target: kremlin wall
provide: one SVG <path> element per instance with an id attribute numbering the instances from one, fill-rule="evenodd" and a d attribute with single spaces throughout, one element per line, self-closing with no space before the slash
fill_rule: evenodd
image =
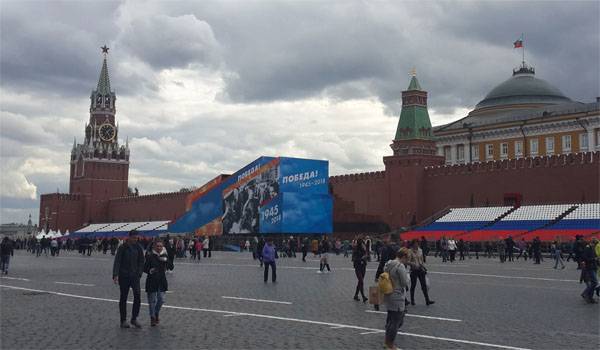
<path id="1" fill-rule="evenodd" d="M 600 202 L 600 104 L 576 102 L 566 97 L 556 88 L 535 76 L 535 71 L 524 63 L 521 67 L 513 71 L 513 76 L 493 89 L 466 118 L 442 126 L 432 127 L 427 110 L 427 93 L 414 75 L 411 79 L 408 88 L 402 92 L 402 110 L 391 146 L 392 154 L 383 158 L 384 171 L 329 176 L 329 191 L 333 200 L 333 233 L 361 232 L 380 233 L 431 221 L 451 207 Z M 91 95 L 90 120 L 85 129 L 85 141 L 81 144 L 74 143 L 71 155 L 71 169 L 70 194 L 54 193 L 41 195 L 39 227 L 46 230 L 74 231 L 91 223 L 128 222 L 167 220 L 173 223 L 189 211 L 192 202 L 203 195 L 206 185 L 195 191 L 132 196 L 127 191 L 128 172 L 130 157 L 128 145 L 119 146 L 117 139 L 115 95 L 110 88 L 106 52 L 98 85 Z M 218 183 L 225 181 L 230 175 L 218 175 Z"/>

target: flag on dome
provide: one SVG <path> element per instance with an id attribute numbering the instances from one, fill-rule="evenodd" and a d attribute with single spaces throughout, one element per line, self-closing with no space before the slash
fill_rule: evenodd
<path id="1" fill-rule="evenodd" d="M 514 44 L 514 48 L 522 48 L 523 46 L 523 36 L 520 37 L 520 38 L 513 43 Z"/>

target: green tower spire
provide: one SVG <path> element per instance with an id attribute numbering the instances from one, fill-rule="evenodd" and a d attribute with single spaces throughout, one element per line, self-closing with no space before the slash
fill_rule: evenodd
<path id="1" fill-rule="evenodd" d="M 93 92 L 92 90 L 90 110 L 93 114 L 103 114 L 106 118 L 106 112 L 115 113 L 115 103 L 116 97 L 115 93 L 111 91 L 107 60 L 108 52 L 109 48 L 105 45 L 101 47 L 103 55 L 103 60 L 97 87 Z"/>
<path id="2" fill-rule="evenodd" d="M 427 92 L 422 89 L 414 72 L 407 90 L 402 92 L 402 107 L 396 133 L 394 140 L 411 140 L 415 139 L 434 140 L 432 132 L 431 124 L 427 108 Z"/>
<path id="3" fill-rule="evenodd" d="M 107 62 L 106 55 L 103 60 L 103 64 L 101 69 L 100 76 L 98 81 L 97 90 L 96 90 L 99 95 L 105 96 L 110 95 L 110 82 L 107 65 Z"/>

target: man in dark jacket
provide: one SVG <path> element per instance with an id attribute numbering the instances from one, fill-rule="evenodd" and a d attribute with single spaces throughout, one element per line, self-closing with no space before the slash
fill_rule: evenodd
<path id="1" fill-rule="evenodd" d="M 8 269 L 11 256 L 14 256 L 13 244 L 12 243 L 9 239 L 8 237 L 4 237 L 1 244 L 0 245 L 0 272 L 4 273 L 6 276 L 8 273 Z"/>
<path id="2" fill-rule="evenodd" d="M 593 294 L 596 287 L 598 283 L 597 275 L 597 271 L 598 265 L 597 258 L 595 252 L 595 247 L 598 242 L 596 238 L 593 238 L 591 243 L 586 245 L 583 250 L 581 257 L 581 261 L 582 277 L 586 284 L 586 288 L 581 295 L 588 303 L 597 303 L 593 298 Z"/>
<path id="3" fill-rule="evenodd" d="M 541 242 L 538 236 L 536 236 L 533 241 L 532 244 L 533 256 L 535 261 L 534 264 L 540 264 L 541 256 Z"/>
<path id="4" fill-rule="evenodd" d="M 131 321 L 131 325 L 137 328 L 141 328 L 141 326 L 137 321 L 140 309 L 140 279 L 142 275 L 144 267 L 144 253 L 143 249 L 138 243 L 138 232 L 134 230 L 129 232 L 129 236 L 125 243 L 118 248 L 115 258 L 113 268 L 113 280 L 115 284 L 118 283 L 120 288 L 120 298 L 119 305 L 121 325 L 122 328 L 131 328 L 127 320 L 127 307 L 126 307 L 129 290 L 131 287 L 134 297 Z"/>
<path id="5" fill-rule="evenodd" d="M 506 240 L 506 251 L 509 263 L 514 261 L 513 257 L 515 243 L 511 235 Z"/>

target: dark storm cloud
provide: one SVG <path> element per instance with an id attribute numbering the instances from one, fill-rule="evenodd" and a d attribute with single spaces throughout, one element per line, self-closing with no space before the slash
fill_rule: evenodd
<path id="1" fill-rule="evenodd" d="M 0 135 L 2 163 L 13 172 L 15 193 L 26 199 L 45 192 L 67 191 L 69 153 L 73 135 L 81 138 L 89 104 L 89 93 L 96 86 L 102 58 L 99 46 L 110 45 L 109 66 L 112 88 L 117 91 L 121 135 L 130 135 L 132 151 L 131 177 L 145 192 L 175 190 L 184 185 L 198 185 L 220 172 L 231 172 L 262 154 L 328 158 L 337 173 L 372 170 L 381 167 L 381 155 L 390 150 L 377 142 L 394 134 L 395 119 L 381 118 L 377 110 L 365 109 L 365 119 L 355 117 L 351 123 L 335 108 L 349 100 L 380 100 L 387 115 L 398 115 L 401 91 L 408 86 L 410 69 L 416 67 L 422 87 L 429 91 L 430 115 L 453 114 L 456 109 L 471 108 L 495 86 L 510 77 L 512 68 L 520 63 L 520 51 L 512 48 L 513 41 L 524 31 L 527 60 L 536 67 L 537 75 L 555 85 L 573 99 L 591 101 L 599 94 L 600 63 L 600 2 L 469 1 L 457 2 L 250 2 L 246 1 L 110 2 L 33 2 L 1 1 L 0 6 L 0 110 L 2 114 Z M 182 93 L 186 96 L 201 96 L 209 112 L 178 96 L 162 95 L 168 82 L 188 90 L 218 85 L 223 89 L 211 96 Z M 370 117 L 389 128 L 378 125 L 367 135 L 355 124 Z M 5 193 L 0 193 L 0 200 L 16 210 L 31 208 L 30 200 L 6 202 Z M 209 71 L 207 82 L 175 74 Z M 298 104 L 300 112 L 268 105 L 273 101 Z M 323 109 L 301 108 L 312 98 L 327 106 Z M 328 134 L 318 132 L 327 118 Z"/>
<path id="2" fill-rule="evenodd" d="M 200 21 L 193 15 L 185 15 L 176 17 L 163 15 L 158 15 L 154 17 L 135 19 L 124 32 L 120 41 L 129 50 L 139 58 L 157 69 L 184 67 L 193 62 L 200 62 L 209 65 L 218 64 L 218 44 L 210 27 L 206 22 Z"/>
<path id="3" fill-rule="evenodd" d="M 552 2 L 425 2 L 379 3 L 347 2 L 340 3 L 182 2 L 157 7 L 152 14 L 141 11 L 139 17 L 125 18 L 126 25 L 115 25 L 124 18 L 120 3 L 52 3 L 46 5 L 7 3 L 2 4 L 2 85 L 24 90 L 33 89 L 57 91 L 71 96 L 90 89 L 98 74 L 98 46 L 106 42 L 115 44 L 115 51 L 111 55 L 112 62 L 122 62 L 126 55 L 132 55 L 155 71 L 198 63 L 225 70 L 225 99 L 236 103 L 296 100 L 324 94 L 335 99 L 376 96 L 391 110 L 397 111 L 400 92 L 408 82 L 408 71 L 415 66 L 431 95 L 431 107 L 437 110 L 450 110 L 455 107 L 474 106 L 493 86 L 510 77 L 510 71 L 519 61 L 511 45 L 521 32 L 525 32 L 527 53 L 540 75 L 560 87 L 568 96 L 589 100 L 598 94 L 598 65 L 600 48 L 598 37 L 598 2 L 570 2 L 565 4 Z M 113 66 L 113 85 L 118 86 L 121 94 L 154 94 L 159 89 L 148 75 L 118 63 Z"/>

